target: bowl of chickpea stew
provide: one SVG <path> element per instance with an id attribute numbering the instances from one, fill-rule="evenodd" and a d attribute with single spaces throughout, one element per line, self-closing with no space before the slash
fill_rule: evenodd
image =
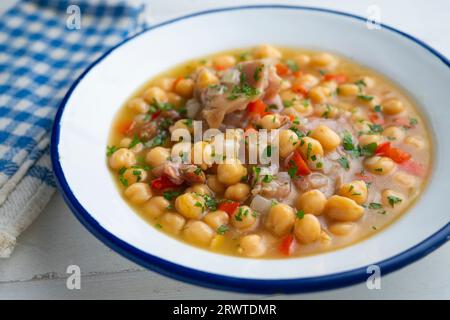
<path id="1" fill-rule="evenodd" d="M 430 201 L 438 208 L 444 201 L 433 196 L 443 179 L 434 177 L 435 173 L 450 176 L 439 160 L 444 152 L 433 136 L 445 128 L 442 118 L 431 115 L 444 96 L 434 84 L 436 78 L 449 80 L 447 61 L 429 48 L 405 39 L 402 34 L 392 29 L 370 30 L 357 18 L 321 10 L 279 6 L 262 6 L 213 11 L 176 20 L 142 33 L 114 49 L 90 68 L 66 96 L 53 133 L 52 158 L 57 178 L 66 199 L 78 217 L 93 233 L 120 253 L 145 266 L 171 276 L 203 285 L 246 291 L 271 292 L 276 291 L 295 292 L 333 287 L 364 280 L 367 265 L 378 264 L 385 273 L 424 254 L 424 248 L 444 242 L 448 234 L 448 215 L 438 210 L 431 212 Z M 344 43 L 337 46 L 336 30 L 351 32 L 356 40 L 368 37 L 384 48 L 389 59 L 373 58 L 368 48 L 352 46 L 350 39 L 338 39 Z M 236 39 L 236 31 L 223 29 L 229 21 L 244 26 L 247 19 L 262 21 L 273 15 L 281 22 L 278 30 L 269 30 L 260 22 Z M 412 64 L 419 75 L 426 67 L 435 71 L 434 79 L 415 81 L 401 70 Z M 174 48 L 189 44 L 184 32 L 201 40 L 194 49 L 178 51 Z M 317 35 L 296 35 L 294 28 L 319 28 Z M 220 42 L 212 33 L 222 31 Z M 212 30 L 202 27 L 215 22 Z"/>

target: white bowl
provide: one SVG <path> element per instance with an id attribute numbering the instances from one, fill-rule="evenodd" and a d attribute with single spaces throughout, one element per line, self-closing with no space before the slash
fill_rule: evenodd
<path id="1" fill-rule="evenodd" d="M 449 190 L 450 166 L 444 164 L 450 159 L 450 140 L 446 138 L 450 119 L 450 110 L 448 106 L 449 61 L 430 47 L 411 36 L 387 26 L 369 31 L 364 18 L 323 9 L 273 5 L 229 8 L 209 11 L 182 17 L 153 27 L 125 41 L 107 53 L 87 69 L 68 92 L 56 117 L 52 137 L 51 156 L 60 191 L 79 220 L 99 239 L 124 256 L 148 268 L 177 279 L 210 287 L 257 292 L 302 292 L 337 287 L 365 280 L 368 276 L 367 266 L 377 264 L 383 275 L 414 261 L 430 252 L 448 240 L 450 232 L 448 201 L 445 193 Z M 248 259 L 221 255 L 196 248 L 169 237 L 150 226 L 128 206 L 119 194 L 106 165 L 105 149 L 113 117 L 126 99 L 141 85 L 154 75 L 186 60 L 227 49 L 253 46 L 261 43 L 328 50 L 347 56 L 384 74 L 403 86 L 422 108 L 431 128 L 435 146 L 432 176 L 424 194 L 414 207 L 395 223 L 368 239 L 340 250 L 308 257 L 274 260 Z"/>

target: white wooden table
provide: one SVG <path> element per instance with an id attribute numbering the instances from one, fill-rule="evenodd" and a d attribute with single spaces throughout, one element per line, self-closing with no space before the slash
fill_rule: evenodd
<path id="1" fill-rule="evenodd" d="M 106 247 L 81 226 L 64 203 L 60 195 L 56 194 L 48 206 L 34 224 L 20 237 L 18 245 L 12 257 L 7 260 L 0 260 L 0 299 L 31 299 L 35 298 L 46 299 L 106 299 L 110 298 L 135 299 L 267 299 L 276 298 L 309 299 L 370 299 L 417 298 L 450 299 L 450 247 L 448 243 L 425 258 L 401 270 L 382 278 L 382 290 L 368 290 L 365 283 L 341 289 L 310 294 L 266 296 L 232 293 L 201 288 L 172 280 L 145 269 L 123 258 Z M 447 20 L 450 10 L 450 2 L 445 0 L 425 1 L 384 1 L 349 0 L 345 1 L 309 1 L 284 1 L 284 3 L 326 7 L 366 16 L 367 6 L 375 4 L 380 7 L 383 22 L 412 34 L 425 41 L 445 55 L 450 57 L 450 25 Z M 214 1 L 168 0 L 148 1 L 152 7 L 149 13 L 153 22 L 157 22 L 191 12 L 208 8 L 247 3 L 259 3 L 268 1 L 250 1 L 222 0 Z M 80 266 L 82 274 L 81 290 L 70 290 L 66 289 L 67 266 L 73 264 Z M 4 11 L 14 0 L 0 1 L 0 12 Z"/>

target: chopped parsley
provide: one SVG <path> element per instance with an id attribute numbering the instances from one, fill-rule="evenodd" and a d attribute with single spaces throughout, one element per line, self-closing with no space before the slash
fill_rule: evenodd
<path id="1" fill-rule="evenodd" d="M 403 201 L 402 200 L 402 199 L 398 197 L 394 196 L 388 196 L 388 201 L 392 208 L 393 206 L 394 208 L 395 204 L 397 204 Z"/>
<path id="2" fill-rule="evenodd" d="M 299 71 L 299 67 L 298 66 L 295 62 L 295 61 L 288 59 L 290 60 L 286 60 L 286 64 L 288 67 L 292 72 L 296 72 Z"/>
<path id="3" fill-rule="evenodd" d="M 122 167 L 118 172 L 119 177 L 118 175 L 119 180 L 123 186 L 127 187 L 128 185 L 128 181 L 124 176 L 124 174 L 127 169 L 126 167 Z"/>
<path id="4" fill-rule="evenodd" d="M 378 210 L 383 208 L 382 204 L 373 202 L 372 201 L 369 205 L 369 209 Z"/>
<path id="5" fill-rule="evenodd" d="M 290 130 L 294 132 L 295 132 L 298 137 L 298 138 L 302 138 L 305 137 L 305 134 L 301 132 L 298 128 L 294 127 L 291 127 Z"/>
<path id="6" fill-rule="evenodd" d="M 219 235 L 223 235 L 224 234 L 229 230 L 228 226 L 224 225 L 222 225 L 217 228 L 217 232 Z"/>
<path id="7" fill-rule="evenodd" d="M 377 105 L 374 107 L 374 111 L 379 113 L 380 112 L 382 111 L 381 105 Z"/>
<path id="8" fill-rule="evenodd" d="M 294 178 L 296 176 L 298 169 L 297 165 L 294 165 L 296 164 L 292 162 L 290 168 L 288 169 L 288 173 L 291 178 Z"/>
<path id="9" fill-rule="evenodd" d="M 296 213 L 296 217 L 299 219 L 303 219 L 305 214 L 303 210 L 298 210 Z"/>
<path id="10" fill-rule="evenodd" d="M 350 168 L 350 164 L 347 158 L 343 156 L 338 159 L 337 160 L 337 161 L 341 166 L 342 167 L 347 170 L 351 169 Z"/>
<path id="11" fill-rule="evenodd" d="M 366 101 L 370 101 L 374 99 L 374 97 L 373 96 L 363 95 L 358 95 L 357 97 L 362 100 Z"/>
<path id="12" fill-rule="evenodd" d="M 107 146 L 107 151 L 106 153 L 107 157 L 110 157 L 114 152 L 118 150 L 119 149 L 115 146 Z"/>
<path id="13" fill-rule="evenodd" d="M 255 81 L 261 80 L 260 79 L 260 75 L 264 67 L 264 64 L 259 65 L 256 69 L 255 69 L 253 77 Z"/>
<path id="14" fill-rule="evenodd" d="M 377 148 L 377 143 L 374 142 L 366 145 L 365 145 L 361 148 L 360 149 L 360 155 L 363 156 L 372 156 L 374 155 Z"/>
<path id="15" fill-rule="evenodd" d="M 275 176 L 271 175 L 265 175 L 263 179 L 261 180 L 265 183 L 269 183 L 275 179 Z"/>
<path id="16" fill-rule="evenodd" d="M 242 96 L 244 96 L 250 98 L 257 96 L 260 92 L 258 89 L 254 88 L 248 84 L 244 74 L 241 69 L 240 80 L 240 84 L 238 85 L 234 85 L 231 90 L 231 94 L 226 98 L 229 100 L 234 100 Z"/>
<path id="17" fill-rule="evenodd" d="M 159 229 L 162 229 L 163 228 L 161 224 L 160 223 L 156 223 L 158 224 L 155 224 L 155 227 Z"/>
<path id="18" fill-rule="evenodd" d="M 312 142 L 308 143 L 307 148 L 307 157 L 306 155 L 307 160 L 311 158 L 310 157 L 312 150 L 312 143 L 310 143 Z"/>
<path id="19" fill-rule="evenodd" d="M 130 149 L 132 148 L 141 142 L 137 134 L 134 134 L 133 138 L 128 147 Z"/>
<path id="20" fill-rule="evenodd" d="M 216 211 L 217 209 L 217 203 L 216 199 L 206 194 L 202 196 L 204 198 L 205 202 L 205 206 L 211 211 Z"/>
<path id="21" fill-rule="evenodd" d="M 172 200 L 180 195 L 182 193 L 179 191 L 166 191 L 164 192 L 163 193 L 163 197 L 167 200 L 169 201 Z"/>
<path id="22" fill-rule="evenodd" d="M 370 124 L 368 125 L 370 129 L 371 130 L 367 133 L 370 134 L 380 133 L 384 130 L 382 126 L 378 124 Z"/>

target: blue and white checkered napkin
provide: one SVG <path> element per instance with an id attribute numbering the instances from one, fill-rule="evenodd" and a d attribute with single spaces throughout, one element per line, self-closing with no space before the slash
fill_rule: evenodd
<path id="1" fill-rule="evenodd" d="M 55 183 L 52 173 L 48 149 L 50 132 L 54 116 L 63 97 L 72 83 L 86 67 L 108 49 L 145 26 L 143 18 L 144 6 L 138 1 L 102 0 L 25 0 L 17 4 L 0 18 L 0 257 L 9 257 L 16 243 L 16 238 L 38 215 L 50 199 L 55 189 Z"/>

